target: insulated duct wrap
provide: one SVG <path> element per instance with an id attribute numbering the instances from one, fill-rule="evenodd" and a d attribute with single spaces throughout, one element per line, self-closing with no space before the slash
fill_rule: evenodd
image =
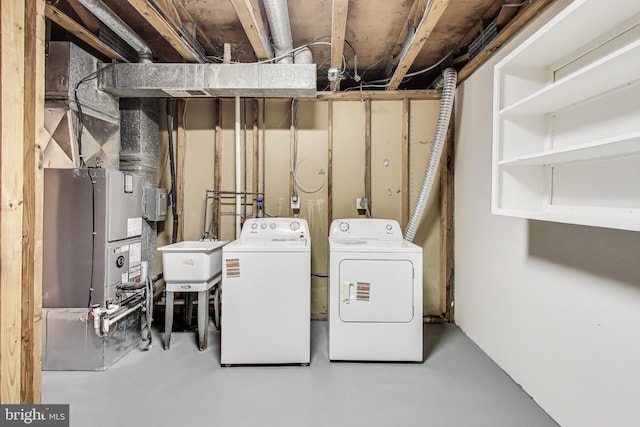
<path id="1" fill-rule="evenodd" d="M 293 50 L 293 46 L 290 25 L 287 0 L 263 0 L 265 11 L 271 32 L 276 58 L 283 57 L 277 60 L 277 63 L 290 64 L 293 62 L 293 55 L 289 53 Z"/>
<path id="2" fill-rule="evenodd" d="M 443 72 L 444 80 L 442 92 L 440 112 L 435 133 L 434 140 L 427 167 L 413 213 L 410 218 L 404 235 L 404 239 L 410 242 L 414 240 L 417 230 L 422 219 L 432 190 L 433 184 L 437 175 L 443 148 L 447 134 L 453 106 L 457 81 L 457 74 L 454 68 L 448 68 Z"/>

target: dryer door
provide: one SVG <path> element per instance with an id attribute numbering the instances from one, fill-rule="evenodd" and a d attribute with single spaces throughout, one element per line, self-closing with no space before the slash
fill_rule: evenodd
<path id="1" fill-rule="evenodd" d="M 351 322 L 407 323 L 413 319 L 414 311 L 413 291 L 414 283 L 414 272 L 413 263 L 408 260 L 344 259 L 339 263 L 339 315 L 342 321 Z"/>

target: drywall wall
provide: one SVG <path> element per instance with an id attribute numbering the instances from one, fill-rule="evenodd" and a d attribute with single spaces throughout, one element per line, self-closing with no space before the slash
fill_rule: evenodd
<path id="1" fill-rule="evenodd" d="M 640 233 L 496 216 L 491 215 L 491 169 L 493 65 L 517 44 L 570 2 L 559 0 L 459 87 L 456 106 L 455 195 L 455 290 L 456 320 L 459 326 L 562 426 L 640 426 L 640 272 Z"/>
<path id="2" fill-rule="evenodd" d="M 365 170 L 365 138 L 366 110 L 363 101 L 332 101 L 333 119 L 330 127 L 329 100 L 302 100 L 298 102 L 297 131 L 291 127 L 292 100 L 273 99 L 241 100 L 241 191 L 265 193 L 265 213 L 275 216 L 291 216 L 290 199 L 293 188 L 292 163 L 296 155 L 295 172 L 302 209 L 296 214 L 308 220 L 311 232 L 312 248 L 312 317 L 325 319 L 327 311 L 327 290 L 328 232 L 331 219 L 365 216 L 355 208 L 355 198 L 364 196 Z M 403 100 L 372 100 L 371 105 L 371 215 L 377 218 L 393 218 L 402 223 L 402 199 L 408 196 L 411 210 L 418 194 L 431 147 L 439 106 L 439 100 L 414 100 L 403 110 Z M 185 156 L 177 161 L 184 164 L 184 207 L 182 228 L 185 240 L 198 239 L 205 228 L 204 219 L 205 190 L 214 189 L 216 173 L 220 176 L 219 190 L 235 192 L 235 166 L 234 99 L 204 99 L 188 101 L 185 119 Z M 424 311 L 425 315 L 440 316 L 444 311 L 444 294 L 440 278 L 440 201 L 439 186 L 435 185 L 423 226 L 419 228 L 415 242 L 424 248 Z M 218 230 L 217 237 L 223 240 L 235 240 L 234 198 L 224 199 L 212 228 Z M 403 159 L 403 120 L 408 120 L 409 159 Z M 331 155 L 332 195 L 329 199 L 329 131 L 332 135 Z M 167 243 L 171 226 L 170 217 L 159 240 Z M 403 192 L 402 175 L 409 168 L 408 195 Z M 246 209 L 246 217 L 252 217 L 257 212 L 250 199 Z M 166 163 L 166 135 L 160 161 Z M 168 186 L 169 170 L 165 167 L 163 186 Z M 214 160 L 217 140 L 220 159 L 218 165 Z M 297 137 L 297 156 L 293 151 Z"/>

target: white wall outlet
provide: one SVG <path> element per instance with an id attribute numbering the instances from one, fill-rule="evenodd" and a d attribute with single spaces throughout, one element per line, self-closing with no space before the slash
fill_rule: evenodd
<path id="1" fill-rule="evenodd" d="M 291 198 L 291 209 L 298 210 L 300 209 L 300 199 L 298 195 L 292 195 Z"/>
<path id="2" fill-rule="evenodd" d="M 366 198 L 356 198 L 356 204 L 355 202 L 356 208 L 356 210 L 366 210 L 368 207 L 368 199 Z"/>

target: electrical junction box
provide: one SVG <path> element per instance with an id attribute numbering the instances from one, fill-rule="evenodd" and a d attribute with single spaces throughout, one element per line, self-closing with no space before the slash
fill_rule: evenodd
<path id="1" fill-rule="evenodd" d="M 143 215 L 147 221 L 163 221 L 167 219 L 168 201 L 168 193 L 167 189 L 161 188 L 148 188 L 144 190 Z"/>

